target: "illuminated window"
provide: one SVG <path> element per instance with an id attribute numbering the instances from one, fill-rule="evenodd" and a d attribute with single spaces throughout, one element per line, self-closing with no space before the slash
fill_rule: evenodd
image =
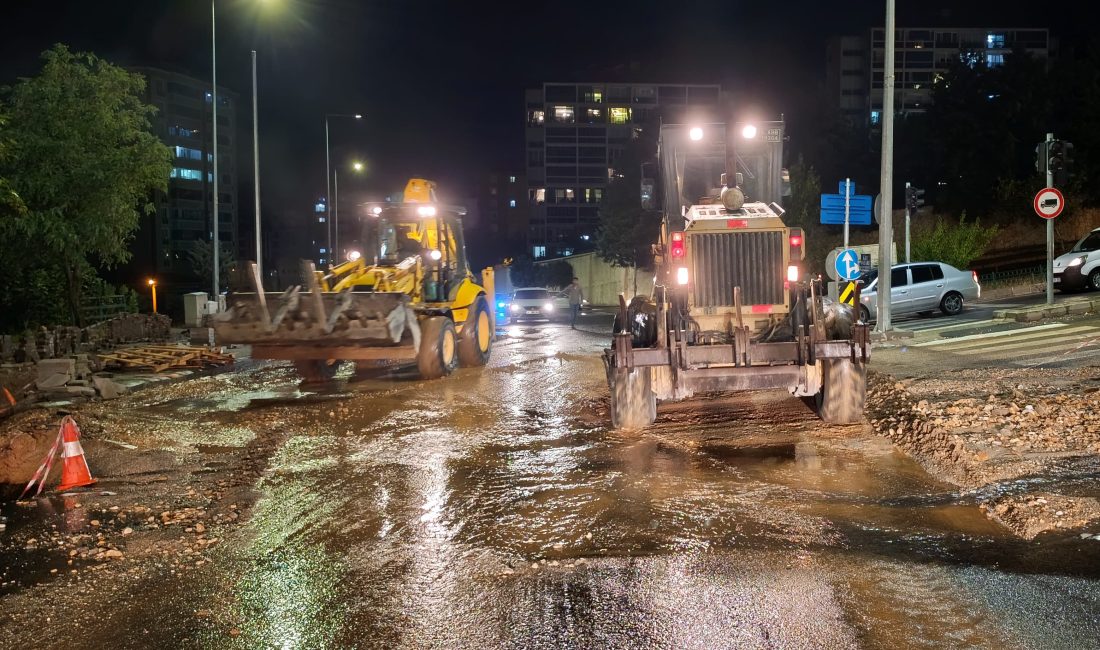
<path id="1" fill-rule="evenodd" d="M 319 201 L 321 202 L 316 203 L 314 207 L 315 212 L 318 213 L 326 212 L 326 205 L 324 201 Z"/>
<path id="2" fill-rule="evenodd" d="M 587 114 L 590 119 L 599 119 L 601 115 L 600 109 L 592 108 L 587 109 Z"/>
<path id="3" fill-rule="evenodd" d="M 573 201 L 575 198 L 575 194 L 573 189 L 565 189 L 565 197 L 567 201 Z"/>
<path id="4" fill-rule="evenodd" d="M 174 149 L 176 157 L 194 160 L 202 160 L 202 151 L 185 147 L 175 146 Z"/>
<path id="5" fill-rule="evenodd" d="M 533 191 L 534 199 L 536 203 L 545 203 L 545 195 L 546 191 L 545 188 L 538 188 Z"/>
<path id="6" fill-rule="evenodd" d="M 325 248 L 319 248 L 319 252 L 323 254 L 326 253 L 327 253 L 327 249 Z"/>
<path id="7" fill-rule="evenodd" d="M 544 110 L 533 110 L 528 112 L 528 124 L 533 126 L 536 125 L 544 125 L 546 115 Z"/>
<path id="8" fill-rule="evenodd" d="M 876 111 L 871 111 L 871 124 L 875 125 L 879 124 L 881 120 L 881 111 L 874 110 Z"/>
<path id="9" fill-rule="evenodd" d="M 173 168 L 170 173 L 170 178 L 176 178 L 185 180 L 202 181 L 202 172 L 198 170 L 183 168 Z M 208 181 L 213 181 L 213 174 L 208 172 Z"/>
<path id="10" fill-rule="evenodd" d="M 554 114 L 554 121 L 561 123 L 567 123 L 571 124 L 575 122 L 574 108 L 571 106 L 556 106 L 553 108 Z"/>
<path id="11" fill-rule="evenodd" d="M 995 49 L 1005 48 L 1005 34 L 1001 33 L 988 33 L 986 39 L 987 48 Z"/>
<path id="12" fill-rule="evenodd" d="M 538 258 L 546 257 L 546 246 L 534 246 L 532 249 L 533 257 Z"/>
<path id="13" fill-rule="evenodd" d="M 509 207 L 511 208 L 515 208 L 516 206 L 516 200 L 514 199 L 510 199 L 509 202 Z"/>
<path id="14" fill-rule="evenodd" d="M 609 119 L 612 124 L 626 124 L 630 122 L 631 118 L 631 109 L 628 107 L 611 107 L 609 110 Z"/>
<path id="15" fill-rule="evenodd" d="M 515 182 L 516 184 L 516 177 L 514 176 L 509 176 L 509 182 L 514 184 Z"/>
<path id="16" fill-rule="evenodd" d="M 1005 54 L 987 54 L 986 57 L 986 66 L 992 68 L 997 67 L 1003 65 L 1005 61 Z"/>

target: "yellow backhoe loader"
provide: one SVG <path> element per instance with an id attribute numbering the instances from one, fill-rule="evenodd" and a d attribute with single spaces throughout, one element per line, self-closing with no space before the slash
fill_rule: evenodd
<path id="1" fill-rule="evenodd" d="M 347 260 L 321 272 L 312 262 L 302 261 L 302 283 L 279 293 L 264 292 L 255 265 L 250 263 L 247 275 L 252 291 L 230 292 L 227 311 L 214 317 L 215 336 L 220 343 L 250 344 L 253 358 L 292 360 L 305 381 L 324 381 L 332 377 L 340 360 L 370 363 L 415 361 L 422 378 L 431 379 L 447 376 L 458 366 L 482 366 L 488 362 L 495 330 L 492 268 L 483 269 L 479 285 L 467 265 L 461 220 L 464 209 L 438 203 L 434 183 L 423 179 L 410 179 L 400 201 L 364 205 L 360 216 L 361 236 L 347 252 Z"/>

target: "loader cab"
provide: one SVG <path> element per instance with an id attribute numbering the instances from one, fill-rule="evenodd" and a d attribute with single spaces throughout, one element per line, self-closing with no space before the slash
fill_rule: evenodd
<path id="1" fill-rule="evenodd" d="M 459 208 L 413 203 L 395 203 L 368 207 L 369 218 L 363 220 L 362 246 L 374 259 L 370 261 L 381 267 L 419 267 L 422 274 L 422 293 L 426 302 L 445 302 L 453 300 L 460 284 L 470 275 L 467 263 L 461 221 L 463 211 Z"/>

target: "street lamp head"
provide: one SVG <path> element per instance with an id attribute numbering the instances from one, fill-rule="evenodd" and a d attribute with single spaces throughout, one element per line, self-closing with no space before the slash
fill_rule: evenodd
<path id="1" fill-rule="evenodd" d="M 358 120 L 361 119 L 362 119 L 362 115 L 357 113 L 358 114 L 354 114 L 354 118 Z"/>
<path id="2" fill-rule="evenodd" d="M 156 283 L 155 279 L 151 278 L 150 278 L 148 279 L 147 280 L 147 284 L 150 286 L 154 286 L 157 284 Z"/>
<path id="3" fill-rule="evenodd" d="M 362 162 L 356 161 L 352 163 L 352 167 L 354 171 L 359 172 L 363 170 L 364 166 Z"/>
<path id="4" fill-rule="evenodd" d="M 742 132 L 743 138 L 747 139 L 751 139 L 755 138 L 757 134 L 757 130 L 756 125 L 748 124 L 743 127 Z"/>
<path id="5" fill-rule="evenodd" d="M 704 135 L 702 127 L 692 127 L 689 132 L 689 136 L 692 141 L 698 141 L 702 140 Z"/>

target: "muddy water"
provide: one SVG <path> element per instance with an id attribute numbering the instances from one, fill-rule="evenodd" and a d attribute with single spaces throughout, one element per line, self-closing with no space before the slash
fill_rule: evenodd
<path id="1" fill-rule="evenodd" d="M 662 406 L 657 424 L 642 434 L 607 431 L 604 379 L 597 353 L 606 335 L 532 326 L 508 331 L 487 370 L 461 370 L 447 381 L 419 382 L 381 371 L 354 378 L 346 370 L 339 385 L 317 393 L 275 373 L 245 396 L 234 391 L 154 406 L 158 415 L 218 418 L 232 440 L 252 416 L 275 412 L 291 431 L 258 488 L 262 494 L 243 533 L 227 545 L 216 569 L 177 584 L 171 601 L 149 589 L 149 601 L 131 611 L 129 627 L 98 631 L 99 642 L 145 642 L 213 647 L 560 648 L 760 648 L 865 647 L 1092 648 L 1100 637 L 1100 542 L 1050 536 L 1028 544 L 1015 540 L 980 514 L 977 497 L 931 479 L 918 466 L 862 427 L 825 427 L 802 401 L 775 392 Z M 191 612 L 213 606 L 218 627 L 198 624 Z M 231 626 L 241 631 L 231 640 L 223 632 Z"/>

